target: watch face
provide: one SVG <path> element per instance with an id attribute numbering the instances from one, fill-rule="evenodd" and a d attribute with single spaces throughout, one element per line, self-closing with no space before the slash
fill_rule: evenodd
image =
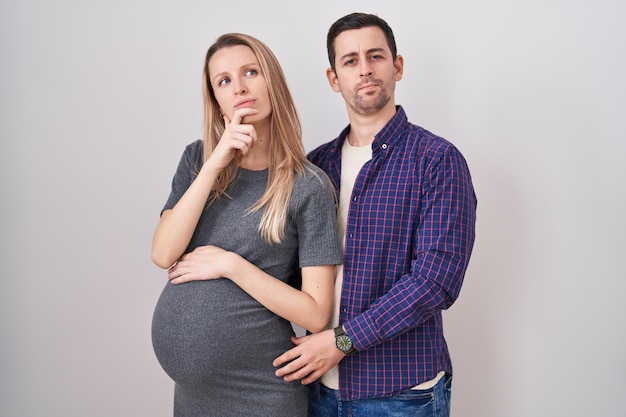
<path id="1" fill-rule="evenodd" d="M 336 344 L 339 349 L 344 352 L 348 352 L 352 347 L 352 343 L 350 339 L 347 335 L 338 335 L 336 339 Z"/>

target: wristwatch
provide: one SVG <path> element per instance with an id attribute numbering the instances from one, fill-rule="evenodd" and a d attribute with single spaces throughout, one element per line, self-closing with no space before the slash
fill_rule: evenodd
<path id="1" fill-rule="evenodd" d="M 352 341 L 348 335 L 346 334 L 341 325 L 334 329 L 335 336 L 336 342 L 336 347 L 340 350 L 347 356 L 351 355 L 357 352 L 353 345 Z"/>

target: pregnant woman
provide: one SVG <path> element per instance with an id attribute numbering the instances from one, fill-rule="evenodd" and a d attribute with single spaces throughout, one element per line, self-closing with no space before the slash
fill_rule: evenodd
<path id="1" fill-rule="evenodd" d="M 324 329 L 332 311 L 334 266 L 342 262 L 336 231 L 336 208 L 334 192 L 326 175 L 306 160 L 299 119 L 281 67 L 271 50 L 259 40 L 244 34 L 224 34 L 208 49 L 203 70 L 203 84 L 205 108 L 204 139 L 189 144 L 184 151 L 172 182 L 172 188 L 153 238 L 152 258 L 157 266 L 167 269 L 168 281 L 156 305 L 152 326 L 153 349 L 164 371 L 175 381 L 174 416 L 238 416 L 304 417 L 307 413 L 307 394 L 302 383 L 285 381 L 274 374 L 273 359 L 291 348 L 292 322 L 314 333 Z M 298 286 L 289 285 L 288 280 L 294 276 L 300 277 Z"/>

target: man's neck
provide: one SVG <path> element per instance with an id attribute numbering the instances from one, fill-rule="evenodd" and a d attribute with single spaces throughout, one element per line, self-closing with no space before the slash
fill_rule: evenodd
<path id="1" fill-rule="evenodd" d="M 396 109 L 395 105 L 391 106 L 387 106 L 376 113 L 364 115 L 349 111 L 350 130 L 347 137 L 348 142 L 351 146 L 358 147 L 371 145 L 375 137 L 389 121 L 395 115 Z"/>

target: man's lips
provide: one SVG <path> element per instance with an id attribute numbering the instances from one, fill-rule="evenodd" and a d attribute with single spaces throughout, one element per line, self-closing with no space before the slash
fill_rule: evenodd
<path id="1" fill-rule="evenodd" d="M 358 90 L 370 90 L 378 87 L 379 85 L 378 83 L 374 83 L 368 82 L 370 83 L 367 83 L 358 87 Z"/>

